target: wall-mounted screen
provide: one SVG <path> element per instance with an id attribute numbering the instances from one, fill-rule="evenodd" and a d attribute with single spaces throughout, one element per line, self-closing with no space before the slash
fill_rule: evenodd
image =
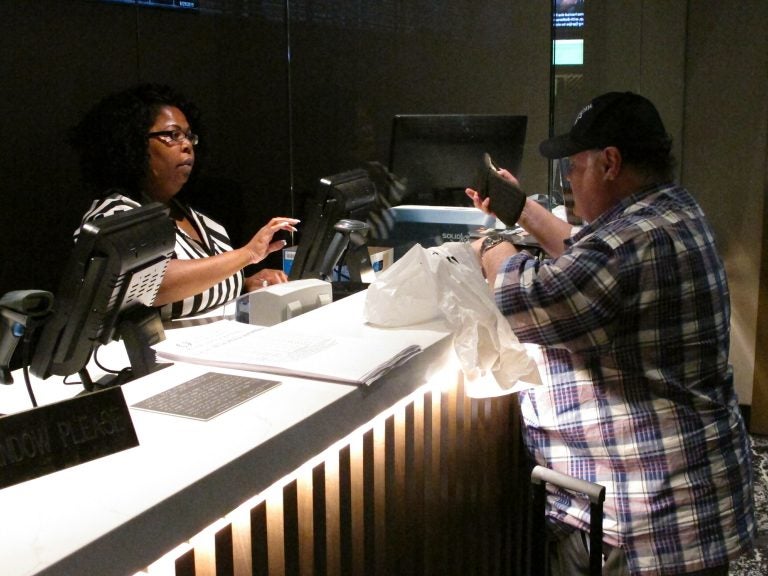
<path id="1" fill-rule="evenodd" d="M 556 29 L 580 29 L 584 27 L 584 4 L 585 0 L 555 0 L 553 20 L 553 24 Z"/>
<path id="2" fill-rule="evenodd" d="M 98 0 L 106 3 L 135 5 L 164 8 L 187 10 L 199 10 L 199 0 Z"/>
<path id="3" fill-rule="evenodd" d="M 584 62 L 584 37 L 585 15 L 584 8 L 585 0 L 553 0 L 553 26 L 555 38 L 553 44 L 553 66 L 581 66 Z"/>
<path id="4" fill-rule="evenodd" d="M 583 39 L 561 39 L 554 40 L 553 53 L 553 64 L 557 66 L 581 66 L 584 62 L 584 43 Z"/>

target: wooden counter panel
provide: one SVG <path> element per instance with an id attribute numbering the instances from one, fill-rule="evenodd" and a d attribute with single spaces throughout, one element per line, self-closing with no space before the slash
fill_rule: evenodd
<path id="1" fill-rule="evenodd" d="M 455 386 L 418 394 L 383 420 L 377 420 L 358 430 L 320 463 L 307 470 L 301 470 L 279 490 L 268 490 L 263 500 L 250 509 L 247 522 L 233 521 L 210 535 L 193 539 L 194 547 L 175 561 L 176 576 L 238 576 L 266 574 L 271 576 L 376 575 L 519 575 L 524 560 L 521 553 L 525 530 L 528 489 L 528 467 L 521 446 L 516 396 L 477 400 L 466 397 L 460 380 Z"/>

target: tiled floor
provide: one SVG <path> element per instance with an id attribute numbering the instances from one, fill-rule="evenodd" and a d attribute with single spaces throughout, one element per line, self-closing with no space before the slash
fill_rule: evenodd
<path id="1" fill-rule="evenodd" d="M 733 564 L 729 572 L 729 576 L 768 576 L 768 436 L 753 436 L 754 469 L 755 473 L 755 494 L 758 531 L 756 548 L 752 553 L 741 558 Z"/>

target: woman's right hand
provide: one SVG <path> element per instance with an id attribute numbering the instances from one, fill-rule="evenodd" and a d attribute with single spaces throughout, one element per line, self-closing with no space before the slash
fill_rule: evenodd
<path id="1" fill-rule="evenodd" d="M 286 240 L 279 240 L 273 241 L 273 237 L 277 232 L 284 231 L 293 232 L 297 231 L 295 226 L 301 220 L 285 217 L 274 217 L 265 226 L 260 229 L 244 247 L 250 254 L 250 264 L 255 264 L 263 260 L 269 254 L 283 248 L 286 244 Z"/>

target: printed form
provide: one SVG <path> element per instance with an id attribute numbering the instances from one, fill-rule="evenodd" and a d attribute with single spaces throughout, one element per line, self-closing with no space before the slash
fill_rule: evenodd
<path id="1" fill-rule="evenodd" d="M 266 328 L 228 320 L 222 320 L 217 322 L 167 331 L 166 340 L 153 346 L 158 356 L 169 360 L 263 372 L 353 384 L 369 385 L 389 370 L 401 364 L 421 351 L 418 344 L 409 344 L 401 332 L 382 330 L 368 333 L 362 338 L 302 332 L 283 328 L 279 325 Z"/>

